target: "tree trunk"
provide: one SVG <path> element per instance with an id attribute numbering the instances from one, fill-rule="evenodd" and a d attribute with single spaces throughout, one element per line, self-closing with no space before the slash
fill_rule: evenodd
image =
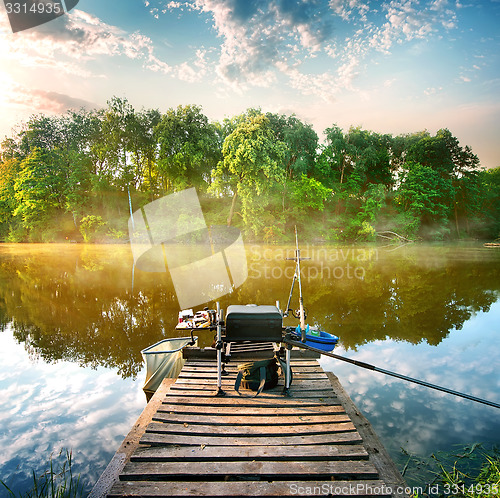
<path id="1" fill-rule="evenodd" d="M 458 203 L 455 203 L 454 210 L 455 217 L 455 221 L 457 233 L 458 238 L 460 238 L 459 226 L 458 221 L 457 204 Z"/>
<path id="2" fill-rule="evenodd" d="M 152 161 L 149 155 L 147 159 L 148 165 L 149 186 L 150 190 L 150 201 L 152 202 L 154 199 L 154 195 L 152 181 Z"/>
<path id="3" fill-rule="evenodd" d="M 227 225 L 228 227 L 231 226 L 232 218 L 234 214 L 235 207 L 237 195 L 237 190 L 236 190 L 233 197 L 230 211 L 229 216 L 227 220 Z"/>

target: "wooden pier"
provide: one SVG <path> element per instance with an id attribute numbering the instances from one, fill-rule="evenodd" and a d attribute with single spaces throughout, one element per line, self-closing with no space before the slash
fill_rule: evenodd
<path id="1" fill-rule="evenodd" d="M 290 397 L 283 397 L 283 378 L 277 387 L 253 397 L 254 392 L 242 390 L 248 396 L 240 396 L 233 390 L 238 361 L 231 361 L 226 368 L 228 375 L 222 378 L 225 396 L 216 396 L 216 361 L 209 358 L 187 360 L 176 382 L 167 379 L 156 393 L 89 496 L 93 498 L 101 497 L 216 496 L 372 496 L 404 497 L 405 483 L 368 422 L 359 412 L 334 375 L 325 373 L 315 359 L 292 359 L 293 380 Z"/>

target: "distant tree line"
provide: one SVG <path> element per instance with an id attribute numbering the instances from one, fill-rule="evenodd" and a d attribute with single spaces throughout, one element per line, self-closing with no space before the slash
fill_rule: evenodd
<path id="1" fill-rule="evenodd" d="M 198 105 L 187 105 L 161 112 L 154 109 L 136 111 L 126 100 L 114 97 L 106 109 L 72 111 L 60 116 L 35 115 L 0 146 L 0 241 L 98 240 L 104 237 L 127 238 L 127 222 L 129 214 L 155 199 L 189 187 L 197 188 L 207 223 L 215 225 L 226 224 L 239 227 L 248 238 L 274 243 L 289 240 L 297 224 L 309 240 L 338 241 L 367 241 L 396 234 L 409 239 L 497 238 L 500 233 L 500 168 L 485 170 L 480 167 L 478 158 L 467 145 L 463 148 L 448 129 L 439 130 L 434 137 L 426 131 L 394 136 L 351 127 L 346 133 L 335 124 L 325 130 L 326 140 L 322 144 L 312 127 L 296 117 L 248 109 L 245 113 L 220 122 L 210 122 Z"/>

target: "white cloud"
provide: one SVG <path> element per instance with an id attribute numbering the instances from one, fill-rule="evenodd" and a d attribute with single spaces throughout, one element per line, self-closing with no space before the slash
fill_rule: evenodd
<path id="1" fill-rule="evenodd" d="M 24 66 L 40 68 L 46 67 L 55 69 L 59 72 L 85 77 L 100 76 L 87 69 L 84 63 L 103 57 L 117 57 L 121 56 L 131 59 L 144 61 L 146 68 L 150 63 L 153 67 L 159 63 L 154 54 L 153 43 L 150 38 L 139 33 L 130 34 L 116 27 L 105 23 L 95 16 L 80 10 L 76 9 L 57 20 L 35 29 L 23 32 L 23 36 L 13 37 L 8 35 L 8 30 L 0 30 L 0 43 L 5 47 L 2 56 Z M 5 19 L 2 24 L 6 23 Z"/>
<path id="2" fill-rule="evenodd" d="M 316 95 L 331 102 L 343 91 L 359 92 L 354 83 L 358 75 L 364 71 L 371 55 L 377 52 L 389 54 L 395 45 L 399 46 L 414 40 L 428 41 L 430 36 L 440 35 L 443 28 L 450 29 L 456 26 L 456 17 L 449 0 L 429 0 L 424 4 L 416 0 L 391 0 L 385 3 L 356 0 L 301 0 L 294 2 L 255 0 L 198 0 L 163 3 L 159 0 L 151 11 L 156 12 L 166 5 L 168 11 L 186 11 L 206 17 L 220 41 L 220 45 L 207 58 L 212 64 L 212 69 L 206 68 L 206 74 L 212 71 L 220 83 L 238 93 L 254 87 L 267 87 L 281 76 L 289 77 L 288 85 L 306 95 Z M 191 81 L 196 80 L 192 61 L 174 70 L 177 77 Z M 307 64 L 312 60 L 325 61 L 324 66 Z"/>
<path id="3" fill-rule="evenodd" d="M 442 91 L 443 89 L 443 87 L 433 88 L 435 87 L 431 87 L 424 90 L 424 94 L 427 96 L 434 95 Z"/>

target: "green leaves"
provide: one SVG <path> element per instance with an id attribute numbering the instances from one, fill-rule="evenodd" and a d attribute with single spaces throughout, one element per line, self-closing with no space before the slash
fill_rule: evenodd
<path id="1" fill-rule="evenodd" d="M 57 210 L 64 208 L 65 181 L 66 174 L 59 151 L 56 149 L 50 152 L 35 148 L 31 154 L 21 162 L 19 172 L 14 183 L 14 198 L 17 204 L 12 214 L 21 220 L 21 226 L 32 235 L 32 240 L 38 239 L 49 218 L 53 216 Z"/>
<path id="2" fill-rule="evenodd" d="M 233 201 L 228 219 L 228 225 L 231 225 L 237 196 L 241 197 L 243 222 L 248 225 L 252 224 L 252 231 L 256 234 L 260 227 L 256 223 L 256 218 L 262 211 L 265 202 L 263 198 L 270 189 L 270 183 L 283 181 L 285 174 L 282 164 L 285 153 L 285 144 L 277 139 L 270 125 L 269 119 L 262 114 L 244 116 L 237 126 L 225 139 L 222 148 L 222 159 L 212 173 L 214 180 L 210 191 L 217 193 L 224 193 L 228 187 L 233 197 Z"/>
<path id="3" fill-rule="evenodd" d="M 199 188 L 206 188 L 206 181 L 210 174 L 211 169 L 215 167 L 220 158 L 219 141 L 216 127 L 209 122 L 199 106 L 190 105 L 186 106 L 179 106 L 176 110 L 169 109 L 155 128 L 155 136 L 159 146 L 158 163 L 158 169 L 166 190 L 181 190 L 190 186 L 195 186 Z"/>
<path id="4" fill-rule="evenodd" d="M 196 187 L 211 223 L 220 224 L 226 218 L 228 224 L 238 223 L 247 234 L 275 241 L 296 223 L 303 224 L 314 236 L 318 233 L 347 240 L 373 236 L 373 230 L 398 231 L 402 226 L 408 235 L 424 235 L 425 226 L 435 225 L 442 236 L 454 228 L 455 236 L 498 236 L 500 231 L 498 202 L 499 188 L 493 177 L 480 171 L 479 160 L 469 147 L 463 147 L 448 129 L 439 130 L 434 137 L 427 131 L 393 137 L 353 126 L 346 132 L 334 124 L 325 130 L 325 143 L 319 146 L 316 131 L 297 117 L 251 109 L 220 123 L 210 122 L 198 105 L 179 106 L 162 113 L 155 109 L 135 110 L 127 100 L 113 97 L 106 109 L 70 112 L 63 116 L 33 116 L 16 135 L 3 141 L 0 150 L 0 238 L 15 240 L 41 240 L 43 233 L 52 232 L 51 239 L 79 239 L 79 222 L 87 216 L 101 216 L 115 233 L 125 233 L 131 204 L 133 211 L 162 196 L 191 187 Z"/>
<path id="5" fill-rule="evenodd" d="M 292 197 L 295 209 L 306 214 L 307 207 L 319 211 L 323 211 L 325 201 L 333 192 L 320 182 L 313 178 L 309 178 L 304 174 L 302 174 L 300 180 L 296 181 L 293 185 Z"/>

